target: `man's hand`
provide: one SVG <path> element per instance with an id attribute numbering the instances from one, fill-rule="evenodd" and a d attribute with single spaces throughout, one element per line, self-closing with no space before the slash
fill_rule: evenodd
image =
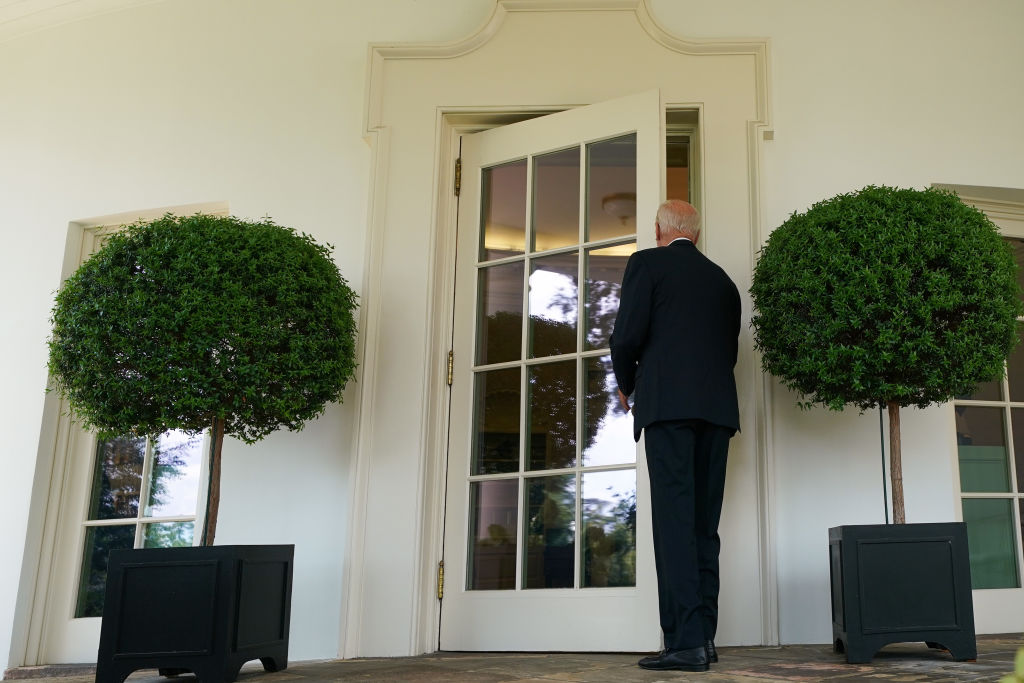
<path id="1" fill-rule="evenodd" d="M 623 407 L 626 412 L 631 412 L 632 409 L 628 401 L 628 397 L 620 390 L 618 390 L 618 394 L 620 403 Z"/>

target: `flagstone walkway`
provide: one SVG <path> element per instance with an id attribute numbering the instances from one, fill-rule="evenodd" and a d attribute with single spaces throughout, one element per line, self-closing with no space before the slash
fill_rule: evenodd
<path id="1" fill-rule="evenodd" d="M 612 683 L 671 681 L 737 682 L 770 681 L 844 681 L 937 682 L 996 681 L 1013 671 L 1015 651 L 1024 645 L 1024 635 L 978 636 L 979 656 L 977 662 L 954 662 L 947 653 L 929 649 L 922 643 L 894 644 L 883 649 L 870 664 L 849 665 L 827 645 L 795 645 L 776 648 L 748 647 L 720 647 L 720 661 L 707 673 L 659 672 L 643 671 L 636 666 L 638 654 L 534 653 L 467 653 L 443 652 L 415 657 L 293 662 L 287 670 L 272 674 L 264 673 L 258 663 L 247 664 L 237 683 L 315 683 L 339 681 L 374 681 L 384 683 L 439 681 L 457 683 L 571 682 Z M 33 679 L 33 683 L 91 683 L 93 679 L 90 668 L 29 667 L 7 671 L 6 679 Z M 138 671 L 129 678 L 127 683 L 194 683 L 195 678 L 188 674 L 172 679 L 159 678 L 154 671 Z"/>

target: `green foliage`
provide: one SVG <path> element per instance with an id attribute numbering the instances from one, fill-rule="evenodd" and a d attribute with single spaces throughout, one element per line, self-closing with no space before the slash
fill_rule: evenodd
<path id="1" fill-rule="evenodd" d="M 1000 679 L 1000 683 L 1024 683 L 1024 648 L 1019 648 L 1015 657 L 1015 668 L 1013 673 L 1003 677 Z"/>
<path id="2" fill-rule="evenodd" d="M 296 430 L 323 412 L 326 402 L 340 400 L 342 390 L 355 371 L 355 296 L 331 259 L 330 247 L 317 244 L 312 238 L 266 220 L 256 222 L 201 214 L 187 217 L 166 216 L 152 222 L 135 224 L 116 234 L 64 283 L 52 312 L 53 333 L 49 343 L 49 367 L 56 389 L 69 400 L 75 416 L 102 435 L 150 435 L 176 428 L 193 433 L 209 428 L 214 417 L 225 420 L 227 433 L 252 444 L 281 427 Z"/>
<path id="3" fill-rule="evenodd" d="M 805 398 L 804 407 L 819 403 L 837 411 L 850 404 L 866 409 L 893 401 L 902 406 L 925 406 L 971 392 L 978 383 L 998 378 L 1016 341 L 1016 317 L 1022 313 L 1012 251 L 986 216 L 949 193 L 932 188 L 924 191 L 869 186 L 857 192 L 837 196 L 812 206 L 806 213 L 795 214 L 773 232 L 757 260 L 751 292 L 756 310 L 753 320 L 755 343 L 763 355 L 762 367 Z"/>

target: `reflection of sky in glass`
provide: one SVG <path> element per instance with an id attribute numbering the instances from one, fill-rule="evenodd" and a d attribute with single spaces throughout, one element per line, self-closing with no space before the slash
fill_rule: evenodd
<path id="1" fill-rule="evenodd" d="M 196 514 L 197 498 L 202 456 L 203 434 L 189 435 L 179 431 L 169 431 L 160 435 L 154 445 L 154 460 L 150 482 L 151 486 L 146 515 L 160 517 L 190 515 Z"/>
<path id="2" fill-rule="evenodd" d="M 606 525 L 609 529 L 621 520 L 612 517 L 616 505 L 623 501 L 627 501 L 636 494 L 636 471 L 632 469 L 603 472 L 590 472 L 584 473 L 582 491 L 585 514 L 589 522 L 596 519 L 609 518 Z"/>
<path id="3" fill-rule="evenodd" d="M 575 280 L 567 275 L 546 270 L 538 270 L 530 274 L 529 283 L 529 308 L 531 316 L 538 317 L 557 322 L 574 323 L 576 319 L 577 291 Z M 571 306 L 562 305 L 571 301 Z"/>

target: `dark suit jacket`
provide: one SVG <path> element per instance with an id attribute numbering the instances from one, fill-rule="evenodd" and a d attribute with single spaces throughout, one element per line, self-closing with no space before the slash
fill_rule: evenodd
<path id="1" fill-rule="evenodd" d="M 619 388 L 626 396 L 633 394 L 634 435 L 638 440 L 642 428 L 656 421 L 682 419 L 700 419 L 735 430 L 739 429 L 738 403 L 733 369 L 736 364 L 740 323 L 740 298 L 736 286 L 724 271 L 705 256 L 689 241 L 679 240 L 667 246 L 638 251 L 629 258 L 623 278 L 619 309 L 610 343 L 613 368 Z"/>

